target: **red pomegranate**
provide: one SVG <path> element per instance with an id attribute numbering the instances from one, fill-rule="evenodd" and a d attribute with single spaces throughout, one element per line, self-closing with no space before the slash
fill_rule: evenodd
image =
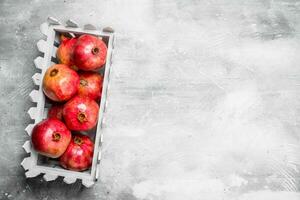
<path id="1" fill-rule="evenodd" d="M 61 101 L 65 101 L 71 98 L 77 93 L 79 81 L 79 77 L 77 73 L 66 65 L 62 64 L 55 64 L 47 69 L 43 79 L 43 90 L 46 96 L 51 99 L 51 100 L 60 102 Z"/>
<path id="2" fill-rule="evenodd" d="M 80 36 L 75 44 L 73 56 L 74 56 L 74 62 L 77 67 L 82 70 L 86 71 L 95 70 L 101 68 L 105 63 L 106 59 L 107 49 L 106 44 L 99 38 L 91 35 L 87 35 L 85 34 L 81 36 Z"/>
<path id="3" fill-rule="evenodd" d="M 64 105 L 63 112 L 63 117 L 67 126 L 70 130 L 79 131 L 84 131 L 92 129 L 97 123 L 99 107 L 97 103 L 93 100 L 87 97 L 84 97 L 76 96 L 70 100 Z"/>
<path id="4" fill-rule="evenodd" d="M 67 38 L 64 36 L 66 38 L 62 38 L 61 44 L 59 46 L 57 50 L 57 58 L 59 61 L 59 63 L 67 65 L 73 69 L 77 69 L 75 65 L 74 64 L 73 57 L 73 53 L 74 47 L 77 41 L 77 38 Z"/>
<path id="5" fill-rule="evenodd" d="M 53 158 L 57 158 L 59 157 L 64 153 L 68 146 L 71 140 L 71 133 L 67 128 L 64 123 L 54 118 L 48 118 L 50 119 L 46 119 L 39 123 L 35 125 L 32 132 L 31 139 L 33 148 L 40 154 L 49 157 Z"/>
<path id="6" fill-rule="evenodd" d="M 78 95 L 81 96 L 85 96 L 90 98 L 94 100 L 99 100 L 101 96 L 102 90 L 103 77 L 99 74 L 95 72 L 81 72 L 80 74 L 79 72 L 80 82 L 80 83 L 78 87 Z"/>
<path id="7" fill-rule="evenodd" d="M 58 119 L 62 121 L 63 119 L 62 112 L 63 114 L 63 105 L 54 105 L 49 109 L 48 114 L 48 118 L 54 118 Z"/>
<path id="8" fill-rule="evenodd" d="M 77 134 L 73 136 L 71 141 L 63 155 L 60 158 L 60 162 L 61 166 L 67 169 L 75 171 L 83 171 L 91 167 L 93 157 L 93 153 L 94 145 L 93 143 L 88 136 L 86 136 Z"/>

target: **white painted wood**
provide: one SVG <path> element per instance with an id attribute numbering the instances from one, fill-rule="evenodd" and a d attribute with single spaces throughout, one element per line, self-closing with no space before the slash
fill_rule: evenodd
<path id="1" fill-rule="evenodd" d="M 47 35 L 48 29 L 49 26 L 47 22 L 44 23 L 40 25 L 40 30 L 43 35 Z"/>
<path id="2" fill-rule="evenodd" d="M 113 37 L 112 48 L 114 49 L 116 45 L 116 37 Z M 112 54 L 113 54 L 113 53 L 112 52 Z"/>
<path id="3" fill-rule="evenodd" d="M 100 123 L 101 128 L 105 127 L 106 120 L 107 119 L 103 118 L 101 124 Z"/>
<path id="4" fill-rule="evenodd" d="M 25 129 L 25 130 L 30 137 L 31 135 L 32 131 L 34 127 L 34 124 L 29 124 Z"/>
<path id="5" fill-rule="evenodd" d="M 64 182 L 68 184 L 72 184 L 72 183 L 76 182 L 77 178 L 73 177 L 65 177 L 63 180 Z"/>
<path id="6" fill-rule="evenodd" d="M 60 25 L 61 24 L 56 18 L 52 17 L 48 17 L 47 21 L 52 25 Z"/>
<path id="7" fill-rule="evenodd" d="M 33 164 L 33 160 L 32 157 L 27 157 L 26 159 L 25 157 L 21 163 L 21 166 L 26 170 L 31 169 Z"/>
<path id="8" fill-rule="evenodd" d="M 70 36 L 73 38 L 77 37 L 74 35 L 76 34 L 71 33 L 70 32 Z"/>
<path id="9" fill-rule="evenodd" d="M 56 58 L 57 49 L 59 49 L 57 47 L 53 46 L 52 57 Z"/>
<path id="10" fill-rule="evenodd" d="M 105 27 L 104 29 L 103 27 L 103 32 L 105 32 L 114 33 L 114 29 L 113 29 L 110 27 Z"/>
<path id="11" fill-rule="evenodd" d="M 38 176 L 40 173 L 38 170 L 30 169 L 32 170 L 27 171 L 25 174 L 27 178 L 30 178 Z"/>
<path id="12" fill-rule="evenodd" d="M 110 63 L 112 66 L 113 60 L 113 54 L 111 54 L 110 57 Z"/>
<path id="13" fill-rule="evenodd" d="M 35 85 L 41 85 L 42 78 L 40 73 L 35 73 L 32 77 L 33 81 Z"/>
<path id="14" fill-rule="evenodd" d="M 37 109 L 38 111 L 37 107 L 31 107 L 28 111 L 28 113 L 31 118 L 32 119 L 36 119 L 37 115 L 36 117 L 37 113 Z"/>
<path id="15" fill-rule="evenodd" d="M 47 46 L 46 45 L 46 50 L 44 53 L 44 57 L 42 60 L 41 64 L 41 68 L 42 72 L 41 73 L 41 77 L 43 77 L 46 71 L 51 65 L 51 59 L 54 46 L 55 32 L 52 27 L 53 25 L 50 24 L 48 30 L 46 42 Z M 37 123 L 44 119 L 44 114 L 45 100 L 45 96 L 43 93 L 42 87 L 40 85 L 39 90 L 39 97 L 40 101 L 38 102 L 37 103 L 37 109 L 36 114 L 35 123 Z"/>
<path id="16" fill-rule="evenodd" d="M 40 57 L 37 57 L 34 61 L 34 65 L 35 63 L 36 68 L 41 69 L 43 68 L 43 58 L 39 56 Z"/>
<path id="17" fill-rule="evenodd" d="M 79 24 L 74 21 L 70 19 L 66 22 L 68 28 L 69 27 L 78 28 L 79 26 L 77 25 Z"/>
<path id="18" fill-rule="evenodd" d="M 45 40 L 39 40 L 37 43 L 37 47 L 39 51 L 44 53 L 46 50 L 47 44 Z"/>
<path id="19" fill-rule="evenodd" d="M 43 119 L 46 119 L 47 118 L 49 109 L 47 108 L 45 108 L 43 114 Z"/>
<path id="20" fill-rule="evenodd" d="M 25 142 L 22 147 L 23 147 L 23 149 L 27 152 L 25 153 L 30 153 L 31 151 L 31 144 L 29 140 Z"/>
<path id="21" fill-rule="evenodd" d="M 38 90 L 32 90 L 30 94 L 29 94 L 31 101 L 36 103 L 37 101 L 38 103 L 39 98 L 39 94 Z"/>
<path id="22" fill-rule="evenodd" d="M 96 173 L 95 177 L 96 181 L 99 179 L 100 171 L 100 164 L 98 164 L 96 169 Z"/>
<path id="23" fill-rule="evenodd" d="M 102 156 L 102 152 L 100 151 L 99 150 L 98 157 L 98 161 L 100 161 Z"/>
<path id="24" fill-rule="evenodd" d="M 107 107 L 108 103 L 108 101 L 106 101 L 105 104 L 105 109 Z"/>
<path id="25" fill-rule="evenodd" d="M 94 181 L 86 180 L 82 180 L 82 184 L 86 187 L 92 187 L 90 186 L 94 185 L 95 182 Z"/>
<path id="26" fill-rule="evenodd" d="M 103 140 L 103 134 L 101 134 L 100 138 L 100 142 L 102 146 Z M 103 119 L 105 119 L 104 117 Z"/>
<path id="27" fill-rule="evenodd" d="M 51 173 L 46 173 L 43 177 L 44 180 L 47 181 L 52 181 L 58 178 L 58 175 L 50 174 Z"/>
<path id="28" fill-rule="evenodd" d="M 51 174 L 60 176 L 65 177 L 73 177 L 79 179 L 93 180 L 89 172 L 88 171 L 80 172 L 69 170 L 64 169 L 57 165 L 57 166 L 52 167 L 52 166 L 41 165 L 37 165 L 33 167 L 41 172 L 39 173 L 49 173 Z M 33 150 L 32 152 L 34 152 Z"/>
<path id="29" fill-rule="evenodd" d="M 55 31 L 61 32 L 64 33 L 71 32 L 75 34 L 91 34 L 98 35 L 100 37 L 105 37 L 103 36 L 110 37 L 114 34 L 110 33 L 109 33 L 97 30 L 87 30 L 79 28 L 67 28 L 63 26 L 59 25 L 58 25 L 54 27 L 53 27 Z"/>
<path id="30" fill-rule="evenodd" d="M 102 134 L 101 131 L 102 121 L 104 117 L 104 113 L 106 105 L 107 95 L 107 91 L 109 80 L 111 63 L 110 62 L 110 54 L 111 56 L 113 50 L 112 48 L 112 44 L 114 37 L 114 36 L 112 33 L 109 37 L 107 53 L 105 68 L 103 86 L 101 98 L 100 107 L 98 115 L 98 121 L 96 134 L 95 139 L 94 152 L 92 168 L 91 172 L 92 176 L 92 177 L 96 177 L 96 170 L 98 166 L 98 154 L 101 150 L 100 145 L 100 139 Z"/>
<path id="31" fill-rule="evenodd" d="M 87 30 L 96 30 L 96 27 L 94 25 L 90 24 L 86 24 L 85 26 L 84 24 L 84 29 Z"/>

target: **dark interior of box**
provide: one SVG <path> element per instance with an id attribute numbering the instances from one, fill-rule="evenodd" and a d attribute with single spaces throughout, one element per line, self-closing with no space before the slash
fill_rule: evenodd
<path id="1" fill-rule="evenodd" d="M 50 158 L 40 155 L 38 155 L 38 159 L 37 164 L 42 166 L 54 168 L 61 168 L 59 164 L 59 163 L 58 159 L 54 159 Z M 91 130 L 87 131 L 79 131 L 81 132 L 72 131 L 72 133 L 78 133 L 82 134 L 87 135 L 94 141 L 95 139 L 96 131 L 96 127 Z M 45 109 L 44 112 L 47 112 L 49 108 L 53 105 L 57 104 L 57 103 L 52 101 L 46 97 L 45 105 Z M 57 38 L 54 43 L 54 46 L 58 47 L 59 46 L 58 39 L 61 33 L 62 32 L 55 31 L 56 35 L 54 36 Z M 109 38 L 109 36 L 100 36 L 107 46 L 108 46 Z M 99 73 L 103 75 L 104 75 L 105 67 L 103 66 L 102 68 L 97 71 Z M 52 62 L 57 63 L 58 63 L 58 60 L 54 57 L 52 57 L 51 60 Z M 91 169 L 84 171 L 84 173 L 91 173 Z M 77 37 L 83 34 L 76 34 L 72 33 Z M 100 101 L 97 101 L 98 105 L 100 106 Z"/>

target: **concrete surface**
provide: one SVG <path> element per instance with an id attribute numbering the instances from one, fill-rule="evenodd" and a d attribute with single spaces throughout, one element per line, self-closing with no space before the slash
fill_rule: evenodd
<path id="1" fill-rule="evenodd" d="M 0 0 L 0 111 L 0 199 L 40 199 L 45 200 L 64 199 L 159 200 L 291 200 L 300 199 L 299 186 L 299 136 L 300 108 L 299 104 L 300 68 L 300 2 L 296 0 L 267 0 L 263 1 L 217 0 L 131 0 L 127 1 L 117 0 L 90 1 L 68 0 L 61 1 L 19 0 Z M 26 112 L 32 105 L 27 94 L 34 88 L 31 78 L 35 71 L 33 60 L 38 54 L 36 43 L 42 36 L 39 31 L 39 26 L 49 16 L 54 16 L 62 21 L 72 18 L 81 24 L 92 23 L 98 26 L 113 26 L 117 32 L 117 42 L 110 87 L 104 135 L 104 149 L 101 170 L 101 179 L 93 188 L 85 189 L 78 183 L 68 186 L 60 180 L 46 183 L 40 177 L 26 180 L 20 164 L 25 154 L 21 146 L 27 138 L 24 129 L 30 120 Z"/>

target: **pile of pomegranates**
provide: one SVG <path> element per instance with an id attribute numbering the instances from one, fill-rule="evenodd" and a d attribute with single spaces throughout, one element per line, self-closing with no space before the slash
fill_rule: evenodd
<path id="1" fill-rule="evenodd" d="M 106 58 L 107 50 L 106 44 L 98 37 L 92 35 L 84 34 L 80 36 L 71 38 L 61 36 L 61 41 L 57 51 L 57 58 L 60 63 L 49 67 L 45 73 L 42 86 L 45 96 L 52 102 L 52 106 L 48 112 L 48 118 L 35 125 L 32 132 L 31 139 L 33 148 L 40 154 L 58 160 L 61 166 L 66 169 L 77 171 L 83 171 L 89 169 L 92 164 L 94 145 L 92 139 L 80 131 L 87 131 L 96 127 L 98 119 L 99 105 L 101 99 L 103 76 L 96 71 L 104 66 Z"/>

